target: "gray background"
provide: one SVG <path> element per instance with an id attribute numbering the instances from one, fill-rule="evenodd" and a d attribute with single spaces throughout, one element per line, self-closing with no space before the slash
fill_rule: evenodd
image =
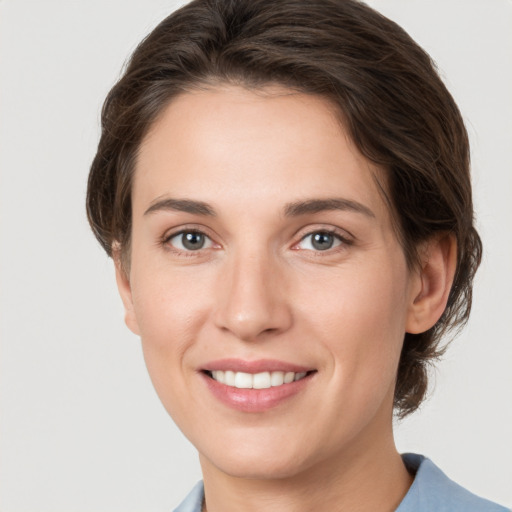
<path id="1" fill-rule="evenodd" d="M 139 340 L 124 327 L 112 266 L 89 232 L 84 213 L 85 182 L 99 132 L 99 113 L 103 98 L 118 76 L 123 62 L 140 39 L 179 3 L 161 0 L 0 0 L 0 336 L 0 510 L 4 512 L 170 511 L 200 476 L 195 452 L 169 419 L 153 391 L 143 363 Z M 370 3 L 403 26 L 433 56 L 466 119 L 471 138 L 477 220 L 485 246 L 485 258 L 476 283 L 476 298 L 471 322 L 433 374 L 432 397 L 416 415 L 396 427 L 399 450 L 426 453 L 454 479 L 479 494 L 512 506 L 512 345 L 511 341 L 512 167 L 512 2 L 505 0 L 375 0 Z"/>

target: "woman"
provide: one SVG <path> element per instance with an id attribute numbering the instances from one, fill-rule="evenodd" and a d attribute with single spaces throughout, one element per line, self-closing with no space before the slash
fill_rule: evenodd
<path id="1" fill-rule="evenodd" d="M 104 106 L 102 135 L 89 179 L 87 204 L 90 223 L 100 243 L 114 260 L 128 327 L 141 337 L 147 367 L 162 404 L 198 450 L 204 478 L 177 511 L 310 510 L 456 510 L 497 511 L 506 509 L 474 496 L 450 481 L 428 459 L 413 455 L 400 456 L 393 442 L 392 411 L 404 418 L 420 405 L 427 387 L 426 364 L 441 354 L 440 336 L 468 320 L 472 281 L 481 258 L 481 243 L 473 223 L 467 135 L 457 106 L 437 75 L 428 56 L 397 25 L 356 1 L 250 0 L 196 0 L 168 17 L 137 48 L 122 78 L 110 92 Z"/>

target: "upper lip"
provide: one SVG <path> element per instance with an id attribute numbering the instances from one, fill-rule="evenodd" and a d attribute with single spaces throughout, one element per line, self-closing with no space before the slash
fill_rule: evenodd
<path id="1" fill-rule="evenodd" d="M 293 372 L 297 373 L 313 371 L 315 368 L 295 364 L 278 360 L 268 359 L 262 359 L 250 361 L 232 358 L 227 358 L 209 362 L 202 367 L 201 370 L 206 371 L 227 370 L 235 372 L 242 372 L 254 374 L 267 371 L 270 372 L 276 371 L 289 372 Z"/>

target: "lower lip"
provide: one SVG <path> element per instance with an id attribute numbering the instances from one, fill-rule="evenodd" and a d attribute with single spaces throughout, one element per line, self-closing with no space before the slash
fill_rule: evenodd
<path id="1" fill-rule="evenodd" d="M 242 389 L 230 386 L 220 383 L 207 375 L 203 373 L 201 375 L 204 379 L 209 389 L 215 397 L 225 404 L 234 409 L 245 412 L 263 412 L 276 407 L 301 392 L 309 383 L 313 374 L 309 374 L 297 381 L 290 383 L 264 389 Z"/>

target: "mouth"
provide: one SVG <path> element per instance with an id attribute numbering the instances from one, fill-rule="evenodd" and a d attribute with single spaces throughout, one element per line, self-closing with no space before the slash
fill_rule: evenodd
<path id="1" fill-rule="evenodd" d="M 220 401 L 231 408 L 244 412 L 263 412 L 273 409 L 297 396 L 301 396 L 312 384 L 317 370 L 306 367 L 273 360 L 245 361 L 237 359 L 224 359 L 209 364 L 199 372 L 211 393 Z"/>
<path id="2" fill-rule="evenodd" d="M 239 389 L 267 389 L 273 387 L 278 387 L 298 381 L 303 379 L 316 371 L 295 372 L 291 371 L 286 372 L 282 371 L 265 371 L 257 373 L 251 373 L 229 370 L 204 370 L 203 372 L 209 377 L 219 383 L 231 387 Z"/>

